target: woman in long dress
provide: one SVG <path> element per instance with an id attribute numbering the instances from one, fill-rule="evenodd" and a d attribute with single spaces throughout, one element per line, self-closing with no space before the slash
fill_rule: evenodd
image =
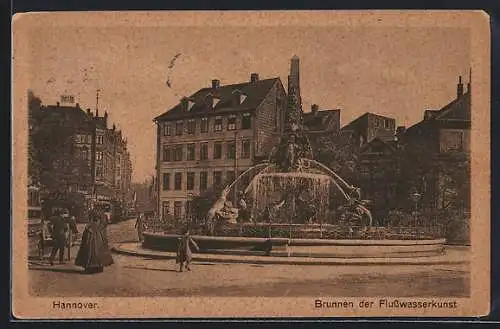
<path id="1" fill-rule="evenodd" d="M 107 224 L 105 218 L 93 210 L 90 215 L 90 221 L 87 225 L 83 233 L 82 238 L 81 245 L 75 260 L 75 264 L 84 268 L 86 273 L 98 273 L 103 272 L 104 267 L 112 265 L 114 262 L 110 250 L 108 246 L 106 228 Z"/>

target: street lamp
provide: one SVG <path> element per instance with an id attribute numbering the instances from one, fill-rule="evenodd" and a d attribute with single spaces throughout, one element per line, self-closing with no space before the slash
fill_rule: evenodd
<path id="1" fill-rule="evenodd" d="M 421 193 L 420 195 L 416 190 L 412 195 L 411 193 L 411 198 L 414 203 L 415 206 L 414 211 L 414 222 L 415 232 L 417 232 L 417 219 L 418 203 L 421 197 Z"/>

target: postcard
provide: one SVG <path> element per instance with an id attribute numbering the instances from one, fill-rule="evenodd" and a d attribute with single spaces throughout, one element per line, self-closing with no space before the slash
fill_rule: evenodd
<path id="1" fill-rule="evenodd" d="M 490 34 L 488 14 L 478 11 L 214 11 L 133 12 L 56 12 L 16 14 L 13 18 L 12 304 L 14 316 L 21 319 L 217 318 L 348 317 L 397 316 L 423 317 L 480 316 L 490 312 Z"/>

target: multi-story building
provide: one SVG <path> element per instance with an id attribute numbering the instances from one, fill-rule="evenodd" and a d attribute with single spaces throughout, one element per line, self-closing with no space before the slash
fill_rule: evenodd
<path id="1" fill-rule="evenodd" d="M 98 112 L 94 115 L 90 109 L 82 110 L 78 103 L 74 106 L 62 106 L 58 102 L 56 105 L 40 106 L 39 110 L 31 121 L 30 141 L 34 150 L 32 155 L 36 159 L 38 176 L 43 190 L 48 198 L 58 198 L 75 199 L 82 198 L 88 202 L 93 198 L 99 202 L 122 201 L 120 197 L 130 188 L 131 166 L 126 144 L 121 135 L 116 132 L 114 127 L 109 130 L 107 123 L 108 115 L 106 111 L 101 118 Z M 117 147 L 122 153 L 128 154 L 125 158 L 125 165 L 120 165 L 120 176 L 123 169 L 124 179 L 120 179 L 120 185 L 116 187 L 116 151 Z M 118 158 L 122 161 L 122 154 Z"/>
<path id="2" fill-rule="evenodd" d="M 233 180 L 244 171 L 267 156 L 271 149 L 277 144 L 282 131 L 286 104 L 286 93 L 280 78 L 260 79 L 258 74 L 252 73 L 249 82 L 226 85 L 221 85 L 219 80 L 213 80 L 210 87 L 200 89 L 189 97 L 183 98 L 179 104 L 154 119 L 157 126 L 157 150 L 158 204 L 159 214 L 164 218 L 173 213 L 173 219 L 180 219 L 190 208 L 189 204 L 193 197 L 211 188 L 216 189 Z"/>
<path id="3" fill-rule="evenodd" d="M 345 133 L 350 133 L 353 139 L 358 142 L 360 147 L 378 137 L 380 139 L 386 141 L 391 141 L 395 139 L 395 119 L 367 112 L 349 123 L 340 129 Z"/>

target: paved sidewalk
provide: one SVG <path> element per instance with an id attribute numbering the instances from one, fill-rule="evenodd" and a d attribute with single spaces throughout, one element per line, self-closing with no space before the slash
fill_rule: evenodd
<path id="1" fill-rule="evenodd" d="M 193 254 L 193 261 L 206 262 L 235 263 L 260 264 L 277 264 L 300 265 L 439 265 L 468 264 L 470 252 L 467 248 L 453 247 L 446 247 L 445 254 L 438 256 L 404 258 L 320 258 L 298 257 L 280 257 L 266 256 L 244 255 L 210 254 Z M 152 259 L 176 259 L 176 254 L 172 252 L 158 251 L 143 248 L 140 243 L 121 243 L 112 247 L 113 251 L 117 253 L 131 256 L 144 257 Z"/>

